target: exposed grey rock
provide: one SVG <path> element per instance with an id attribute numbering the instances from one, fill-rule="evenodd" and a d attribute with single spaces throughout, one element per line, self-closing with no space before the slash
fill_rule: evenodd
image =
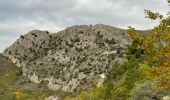
<path id="1" fill-rule="evenodd" d="M 46 98 L 44 99 L 46 100 L 58 100 L 60 99 L 56 96 L 50 96 Z"/>
<path id="2" fill-rule="evenodd" d="M 101 80 L 101 74 L 108 76 L 107 75 L 111 68 L 113 63 L 118 62 L 123 62 L 125 59 L 125 52 L 128 46 L 131 42 L 126 30 L 121 29 L 101 24 L 95 25 L 83 25 L 70 27 L 64 30 L 57 33 L 51 33 L 50 35 L 48 31 L 44 31 L 34 30 L 19 38 L 15 43 L 5 50 L 3 54 L 11 59 L 16 65 L 21 66 L 23 71 L 23 75 L 28 76 L 30 80 L 36 83 L 46 82 L 48 87 L 55 90 L 61 89 L 64 91 L 70 92 L 75 91 L 80 89 L 84 89 L 97 84 L 103 82 L 103 77 Z"/>
<path id="3" fill-rule="evenodd" d="M 130 94 L 131 96 L 130 100 L 168 100 L 170 94 L 170 90 L 169 89 L 165 90 L 167 89 L 163 89 L 156 87 L 158 86 L 158 82 L 156 81 L 149 81 L 149 80 L 142 83 L 142 82 L 136 84 L 134 88 L 132 90 Z"/>
<path id="4" fill-rule="evenodd" d="M 103 83 L 106 77 L 105 74 L 101 74 L 98 81 L 97 86 L 100 87 Z"/>
<path id="5" fill-rule="evenodd" d="M 170 96 L 165 96 L 161 98 L 163 99 L 161 100 L 170 100 Z"/>

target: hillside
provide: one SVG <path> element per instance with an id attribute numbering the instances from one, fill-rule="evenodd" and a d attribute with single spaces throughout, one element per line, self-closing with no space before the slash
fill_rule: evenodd
<path id="1" fill-rule="evenodd" d="M 93 86 L 102 84 L 103 81 L 109 72 L 114 62 L 123 62 L 125 59 L 125 51 L 130 42 L 130 39 L 127 33 L 127 30 L 125 30 L 101 24 L 95 25 L 83 25 L 70 27 L 60 32 L 56 33 L 50 33 L 47 31 L 33 30 L 22 36 L 12 45 L 4 51 L 3 55 L 9 58 L 18 66 L 22 66 L 23 75 L 28 77 L 32 82 L 37 83 L 46 83 L 49 88 L 53 90 L 57 90 L 61 89 L 63 91 L 69 92 L 78 91 Z"/>
<path id="2" fill-rule="evenodd" d="M 49 33 L 48 31 L 34 30 L 22 35 L 9 47 L 5 50 L 3 54 L 0 54 L 0 98 L 3 98 L 3 100 L 49 100 L 87 100 L 125 100 L 127 99 L 132 100 L 160 100 L 164 96 L 169 95 L 169 90 L 156 89 L 155 85 L 157 81 L 146 80 L 148 79 L 140 72 L 139 65 L 142 61 L 142 51 L 137 49 L 135 42 L 130 39 L 129 35 L 127 30 L 122 29 L 106 25 L 100 24 L 95 25 L 78 25 L 67 28 L 64 30 L 57 33 Z M 137 31 L 141 34 L 144 34 L 150 31 Z"/>
<path id="3" fill-rule="evenodd" d="M 16 65 L 11 62 L 11 60 L 6 57 L 4 57 L 1 53 L 0 55 L 0 100 L 44 100 L 44 99 L 57 94 L 60 94 L 60 97 L 64 97 L 69 94 L 68 93 L 64 93 L 61 91 L 53 91 L 47 88 L 46 84 L 36 84 L 32 82 L 26 77 L 22 75 L 22 69 L 17 67 Z"/>

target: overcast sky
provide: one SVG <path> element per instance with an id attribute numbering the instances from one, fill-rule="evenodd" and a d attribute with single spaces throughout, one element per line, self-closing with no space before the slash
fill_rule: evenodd
<path id="1" fill-rule="evenodd" d="M 166 14 L 168 9 L 168 5 L 166 0 L 0 0 L 0 52 L 2 52 L 5 48 L 9 46 L 22 34 L 24 34 L 33 29 L 47 30 L 51 32 L 56 32 L 61 30 L 69 26 L 80 24 L 95 24 L 99 23 L 111 25 L 116 27 L 125 28 L 130 25 L 138 29 L 149 29 L 158 24 L 158 22 L 149 21 L 145 18 L 144 9 L 148 9 L 160 12 Z"/>

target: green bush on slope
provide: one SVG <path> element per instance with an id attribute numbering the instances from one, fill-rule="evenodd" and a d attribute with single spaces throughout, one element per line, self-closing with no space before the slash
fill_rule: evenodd
<path id="1" fill-rule="evenodd" d="M 134 88 L 136 83 L 141 81 L 145 80 L 145 78 L 139 69 L 139 62 L 143 61 L 142 60 L 142 54 L 143 54 L 142 50 L 136 49 L 136 48 L 138 41 L 134 41 L 131 46 L 127 51 L 127 60 L 125 63 L 121 64 L 116 63 L 116 64 L 113 65 L 111 72 L 108 76 L 103 85 L 99 87 L 94 87 L 85 91 L 83 91 L 75 98 L 71 98 L 67 97 L 66 100 L 103 100 L 125 100 L 131 97 L 130 93 L 133 88 Z"/>
<path id="2" fill-rule="evenodd" d="M 16 66 L 8 59 L 7 58 L 0 55 L 0 88 L 0 100 L 44 100 L 44 98 L 49 96 L 52 95 L 56 94 L 59 91 L 53 91 L 49 90 L 46 86 L 37 85 L 37 89 L 34 91 L 35 88 L 31 86 L 35 86 L 36 84 L 30 82 L 27 78 L 22 76 L 22 68 L 20 68 Z M 29 90 L 27 89 L 22 89 L 29 85 Z M 30 85 L 30 84 L 34 84 L 35 85 Z M 34 90 L 31 90 L 32 89 Z"/>

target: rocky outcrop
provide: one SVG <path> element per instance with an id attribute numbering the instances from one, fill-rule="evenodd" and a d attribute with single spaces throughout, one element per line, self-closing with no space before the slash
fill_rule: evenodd
<path id="1" fill-rule="evenodd" d="M 161 100 L 170 100 L 170 96 L 165 96 L 161 98 L 163 99 Z"/>
<path id="2" fill-rule="evenodd" d="M 44 99 L 46 100 L 59 100 L 57 96 L 50 96 L 46 98 Z"/>
<path id="3" fill-rule="evenodd" d="M 158 82 L 156 81 L 152 81 L 148 80 L 146 81 L 142 81 L 138 83 L 136 83 L 134 88 L 132 89 L 130 93 L 130 98 L 131 96 L 130 100 L 170 100 L 170 95 L 169 97 L 170 92 L 169 89 L 158 88 Z"/>
<path id="4" fill-rule="evenodd" d="M 23 71 L 23 75 L 28 76 L 30 80 L 36 83 L 46 83 L 49 88 L 56 90 L 61 89 L 64 91 L 71 92 L 90 87 L 94 85 L 100 85 L 109 72 L 111 68 L 113 63 L 118 62 L 123 62 L 125 59 L 125 53 L 126 49 L 130 43 L 130 39 L 127 33 L 127 30 L 125 30 L 101 24 L 95 25 L 83 25 L 70 27 L 64 30 L 57 33 L 50 33 L 47 31 L 34 30 L 20 37 L 15 43 L 5 50 L 3 54 L 11 59 L 16 65 L 21 66 Z"/>

